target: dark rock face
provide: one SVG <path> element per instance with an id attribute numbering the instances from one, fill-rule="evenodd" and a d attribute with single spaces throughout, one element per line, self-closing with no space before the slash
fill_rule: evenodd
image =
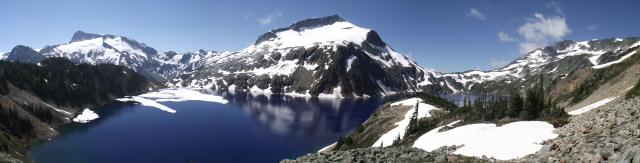
<path id="1" fill-rule="evenodd" d="M 70 42 L 76 42 L 86 40 L 95 39 L 93 38 L 98 38 L 102 37 L 102 35 L 87 33 L 82 31 L 78 31 L 74 33 Z"/>
<path id="2" fill-rule="evenodd" d="M 371 30 L 371 31 L 367 33 L 366 41 L 374 45 L 381 47 L 385 47 L 386 45 L 386 44 L 381 38 L 378 34 L 378 33 L 373 30 Z"/>
<path id="3" fill-rule="evenodd" d="M 43 60 L 44 60 L 45 57 L 40 54 L 36 51 L 29 47 L 21 45 L 17 45 L 19 46 L 14 47 L 8 56 L 5 60 L 14 62 L 29 63 L 37 63 Z"/>
<path id="4" fill-rule="evenodd" d="M 305 46 L 292 46 L 279 44 L 277 32 L 290 30 L 297 31 L 310 30 L 339 22 L 346 22 L 340 17 L 335 15 L 326 17 L 308 19 L 297 22 L 286 28 L 275 29 L 260 36 L 255 44 L 242 51 L 215 60 L 210 63 L 198 64 L 202 66 L 192 73 L 182 75 L 170 83 L 180 86 L 201 87 L 210 87 L 218 89 L 226 89 L 260 91 L 270 93 L 282 93 L 303 94 L 313 96 L 323 96 L 328 95 L 348 98 L 397 94 L 419 91 L 423 88 L 418 86 L 418 82 L 426 81 L 429 76 L 433 77 L 433 72 L 425 70 L 403 55 L 395 53 L 374 30 L 362 29 L 363 41 L 354 41 L 347 37 L 343 40 L 338 39 L 329 41 L 321 40 Z M 346 30 L 359 27 L 352 25 L 337 30 Z M 267 74 L 268 77 L 259 77 Z M 260 85 L 255 83 L 260 81 Z"/>
<path id="5" fill-rule="evenodd" d="M 345 45 L 318 45 L 311 47 L 297 47 L 284 54 L 276 53 L 260 53 L 248 54 L 243 57 L 229 59 L 228 61 L 205 66 L 192 74 L 185 76 L 176 81 L 178 85 L 188 85 L 194 82 L 201 86 L 208 85 L 213 85 L 218 89 L 226 89 L 233 85 L 235 90 L 248 90 L 255 86 L 261 89 L 268 88 L 273 93 L 294 93 L 303 94 L 308 93 L 313 96 L 317 96 L 321 94 L 329 94 L 347 97 L 353 97 L 374 96 L 420 90 L 416 85 L 416 80 L 423 80 L 426 72 L 415 66 L 404 67 L 398 64 L 394 64 L 389 67 L 372 57 L 382 56 L 385 52 L 368 44 L 362 46 L 352 43 Z M 226 74 L 220 72 L 246 72 L 264 68 L 271 68 L 285 62 L 296 62 L 291 74 L 273 75 L 266 74 L 236 73 Z M 390 58 L 386 58 L 384 62 L 393 62 Z M 308 68 L 307 65 L 316 65 Z M 211 81 L 211 77 L 216 78 Z"/>

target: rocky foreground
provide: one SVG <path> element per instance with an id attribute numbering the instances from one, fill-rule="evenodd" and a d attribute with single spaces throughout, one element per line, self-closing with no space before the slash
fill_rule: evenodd
<path id="1" fill-rule="evenodd" d="M 496 160 L 492 159 L 468 157 L 452 154 L 456 147 L 445 147 L 429 152 L 415 148 L 362 148 L 347 150 L 323 152 L 305 155 L 294 160 L 283 160 L 282 162 L 394 162 L 498 162 L 627 162 L 640 163 L 640 96 L 633 99 L 624 100 L 610 106 L 603 107 L 572 117 L 569 123 L 559 128 L 555 129 L 555 133 L 560 134 L 557 138 L 544 142 L 544 147 L 536 153 L 516 160 Z"/>
<path id="2" fill-rule="evenodd" d="M 495 160 L 486 158 L 478 158 L 468 157 L 452 154 L 451 153 L 457 148 L 452 146 L 453 147 L 445 147 L 429 152 L 416 148 L 398 148 L 394 147 L 376 148 L 362 148 L 340 151 L 329 151 L 306 155 L 293 160 L 284 160 L 280 162 L 282 163 L 311 162 L 495 162 Z"/>
<path id="3" fill-rule="evenodd" d="M 558 138 L 548 141 L 540 151 L 533 155 L 522 160 L 526 162 L 635 162 L 640 162 L 640 97 L 619 102 L 609 107 L 603 107 L 571 118 L 570 123 L 553 131 L 559 135 Z"/>
<path id="4" fill-rule="evenodd" d="M 22 163 L 22 161 L 17 159 L 12 158 L 12 156 L 8 154 L 1 152 L 0 153 L 0 162 L 5 163 Z"/>

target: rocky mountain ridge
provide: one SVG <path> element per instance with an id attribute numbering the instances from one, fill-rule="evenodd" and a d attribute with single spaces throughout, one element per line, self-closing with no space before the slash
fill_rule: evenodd
<path id="1" fill-rule="evenodd" d="M 640 44 L 640 38 L 636 37 L 593 40 L 577 42 L 566 40 L 525 54 L 504 67 L 488 71 L 471 71 L 452 73 L 443 73 L 424 68 L 404 55 L 397 52 L 381 38 L 376 31 L 360 27 L 337 15 L 323 17 L 311 18 L 294 23 L 288 27 L 275 29 L 260 35 L 253 44 L 242 50 L 235 52 L 221 52 L 200 50 L 195 52 L 179 53 L 170 51 L 160 52 L 142 43 L 123 36 L 92 34 L 80 31 L 76 32 L 68 43 L 44 47 L 38 51 L 25 46 L 17 46 L 10 52 L 3 55 L 3 60 L 35 63 L 47 57 L 65 57 L 77 63 L 109 63 L 126 66 L 150 78 L 162 81 L 173 87 L 209 88 L 233 91 L 247 91 L 266 94 L 278 93 L 299 96 L 337 97 L 352 98 L 378 96 L 425 91 L 436 93 L 479 93 L 504 94 L 514 90 L 521 90 L 531 85 L 536 76 L 544 74 L 549 87 L 555 88 L 556 96 L 561 96 L 578 88 L 574 85 L 580 81 L 562 83 L 564 79 L 576 78 L 577 73 L 581 73 L 605 69 L 623 61 L 633 55 Z M 569 89 L 560 91 L 560 88 L 573 83 Z"/>

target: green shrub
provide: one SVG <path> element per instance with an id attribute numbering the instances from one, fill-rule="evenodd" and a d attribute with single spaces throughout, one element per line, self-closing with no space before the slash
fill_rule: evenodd
<path id="1" fill-rule="evenodd" d="M 635 97 L 639 95 L 640 95 L 640 81 L 638 81 L 634 87 L 628 92 L 627 93 L 625 97 L 627 99 Z"/>

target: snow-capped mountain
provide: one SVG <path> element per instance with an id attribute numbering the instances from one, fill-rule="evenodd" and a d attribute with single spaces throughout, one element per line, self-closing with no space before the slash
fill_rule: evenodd
<path id="1" fill-rule="evenodd" d="M 212 55 L 218 52 L 201 50 L 194 53 L 189 52 L 183 54 L 179 54 L 171 51 L 162 53 L 157 52 L 155 49 L 137 41 L 123 36 L 108 35 L 87 33 L 82 31 L 77 31 L 73 36 L 69 43 L 47 46 L 41 49 L 34 49 L 30 47 L 19 45 L 15 47 L 12 51 L 4 56 L 2 60 L 16 61 L 30 63 L 37 63 L 45 58 L 54 57 L 60 57 L 67 58 L 74 62 L 79 63 L 99 64 L 106 63 L 125 66 L 134 70 L 150 78 L 160 81 L 165 81 L 176 76 L 195 62 L 203 58 L 207 55 Z"/>
<path id="2" fill-rule="evenodd" d="M 457 91 L 478 91 L 488 88 L 489 92 L 498 90 L 486 85 L 499 83 L 520 85 L 528 79 L 538 75 L 542 72 L 553 77 L 563 78 L 572 72 L 583 69 L 602 69 L 621 62 L 635 54 L 640 44 L 640 38 L 636 37 L 623 38 L 619 38 L 595 40 L 576 42 L 568 40 L 562 41 L 547 47 L 537 49 L 518 58 L 506 66 L 490 71 L 468 71 L 460 73 L 454 73 L 442 74 L 442 78 L 457 83 L 451 88 Z"/>
<path id="3" fill-rule="evenodd" d="M 176 86 L 213 88 L 235 90 L 246 90 L 263 93 L 283 93 L 292 95 L 315 96 L 361 97 L 393 94 L 401 92 L 413 92 L 422 89 L 418 86 L 430 84 L 428 79 L 436 73 L 423 69 L 404 55 L 398 53 L 385 43 L 375 31 L 357 26 L 336 15 L 325 17 L 308 19 L 297 22 L 288 27 L 272 30 L 258 37 L 255 43 L 238 52 L 212 55 L 202 61 L 204 66 L 197 71 L 185 74 L 171 82 Z"/>
<path id="4" fill-rule="evenodd" d="M 17 46 L 10 52 L 2 55 L 2 60 L 36 63 L 48 57 L 63 57 L 77 63 L 88 63 L 92 64 L 109 63 L 128 67 L 148 77 L 161 81 L 167 81 L 168 85 L 176 87 L 210 88 L 226 90 L 243 90 L 261 93 L 281 93 L 300 96 L 361 97 L 421 91 L 439 93 L 480 92 L 503 93 L 523 88 L 535 81 L 535 77 L 543 72 L 552 84 L 562 83 L 559 79 L 570 78 L 578 72 L 585 76 L 583 71 L 605 69 L 631 58 L 640 44 L 640 38 L 635 37 L 621 39 L 617 38 L 577 42 L 571 41 L 562 41 L 548 47 L 537 49 L 518 58 L 506 66 L 491 71 L 469 71 L 457 73 L 442 73 L 423 68 L 404 55 L 397 52 L 381 39 L 376 31 L 357 26 L 336 15 L 303 20 L 284 28 L 274 29 L 259 36 L 257 40 L 246 48 L 236 52 L 221 52 L 200 50 L 195 52 L 177 53 L 172 51 L 158 52 L 152 47 L 123 36 L 92 34 L 79 31 L 74 34 L 70 42 L 46 47 L 38 50 L 22 45 Z"/>

